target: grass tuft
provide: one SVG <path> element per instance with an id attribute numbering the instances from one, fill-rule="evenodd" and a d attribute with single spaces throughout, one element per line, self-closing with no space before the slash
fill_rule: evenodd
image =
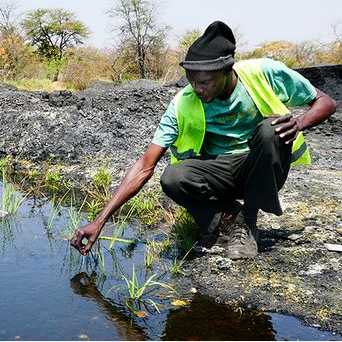
<path id="1" fill-rule="evenodd" d="M 11 215 L 14 215 L 17 211 L 25 199 L 21 194 L 17 192 L 13 185 L 6 181 L 5 171 L 2 174 L 3 191 L 2 192 L 2 210 L 6 212 Z"/>
<path id="2" fill-rule="evenodd" d="M 171 230 L 171 237 L 176 243 L 177 248 L 183 253 L 187 253 L 193 246 L 199 237 L 199 229 L 191 215 L 183 208 L 179 208 L 176 212 L 175 217 L 176 221 Z"/>
<path id="3" fill-rule="evenodd" d="M 153 190 L 142 190 L 139 194 L 132 198 L 122 209 L 122 213 L 129 213 L 128 218 L 126 214 L 126 220 L 132 217 L 137 217 L 143 225 L 153 225 L 160 221 L 163 216 L 163 212 L 164 210 L 161 203 L 161 193 L 157 191 Z"/>
<path id="4" fill-rule="evenodd" d="M 161 312 L 159 310 L 158 304 L 154 302 L 151 298 L 145 298 L 149 295 L 155 293 L 158 289 L 163 288 L 173 292 L 175 291 L 174 288 L 167 284 L 162 282 L 156 281 L 157 275 L 155 274 L 152 275 L 144 281 L 139 281 L 137 275 L 135 271 L 135 266 L 133 265 L 131 277 L 123 275 L 122 277 L 125 282 L 126 302 L 125 301 L 126 306 L 130 311 L 134 313 L 138 312 L 137 309 L 139 309 L 141 304 L 153 307 L 157 312 Z M 114 287 L 109 290 L 110 291 L 117 287 Z"/>

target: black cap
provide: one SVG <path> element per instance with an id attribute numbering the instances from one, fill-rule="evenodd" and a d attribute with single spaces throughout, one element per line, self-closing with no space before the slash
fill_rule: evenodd
<path id="1" fill-rule="evenodd" d="M 236 47 L 236 43 L 234 35 L 231 29 L 224 23 L 220 21 L 215 21 L 207 27 L 203 35 L 196 40 L 190 47 L 184 61 L 179 64 L 183 67 L 188 70 L 210 71 L 219 70 L 234 64 L 234 55 Z"/>

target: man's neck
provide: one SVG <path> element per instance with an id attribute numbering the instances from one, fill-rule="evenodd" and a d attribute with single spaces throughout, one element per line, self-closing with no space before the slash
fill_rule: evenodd
<path id="1" fill-rule="evenodd" d="M 227 77 L 227 84 L 223 93 L 219 97 L 219 99 L 224 100 L 225 100 L 229 98 L 233 92 L 237 84 L 237 80 L 238 80 L 237 76 L 235 73 L 235 71 L 232 71 Z"/>

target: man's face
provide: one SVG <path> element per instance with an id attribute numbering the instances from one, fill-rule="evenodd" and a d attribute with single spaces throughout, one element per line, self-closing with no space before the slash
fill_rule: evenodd
<path id="1" fill-rule="evenodd" d="M 186 76 L 194 90 L 196 94 L 200 97 L 203 102 L 211 102 L 215 97 L 223 98 L 227 97 L 229 88 L 231 85 L 231 72 L 227 72 L 222 70 L 216 71 L 196 71 L 186 70 Z"/>

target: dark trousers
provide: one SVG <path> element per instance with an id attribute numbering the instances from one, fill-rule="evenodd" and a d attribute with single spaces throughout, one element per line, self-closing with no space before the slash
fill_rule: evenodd
<path id="1" fill-rule="evenodd" d="M 186 208 L 192 215 L 197 223 L 203 230 L 212 231 L 219 222 L 222 212 L 233 212 L 236 207 L 236 200 L 241 198 L 244 202 L 244 207 L 254 210 L 261 209 L 266 212 L 282 215 L 282 211 L 277 193 L 285 183 L 291 163 L 291 144 L 285 144 L 275 132 L 275 127 L 271 125 L 272 119 L 265 119 L 256 128 L 253 135 L 248 142 L 251 151 L 241 154 L 221 155 L 211 159 L 187 159 L 178 164 L 168 166 L 160 178 L 163 191 L 178 204 Z"/>

